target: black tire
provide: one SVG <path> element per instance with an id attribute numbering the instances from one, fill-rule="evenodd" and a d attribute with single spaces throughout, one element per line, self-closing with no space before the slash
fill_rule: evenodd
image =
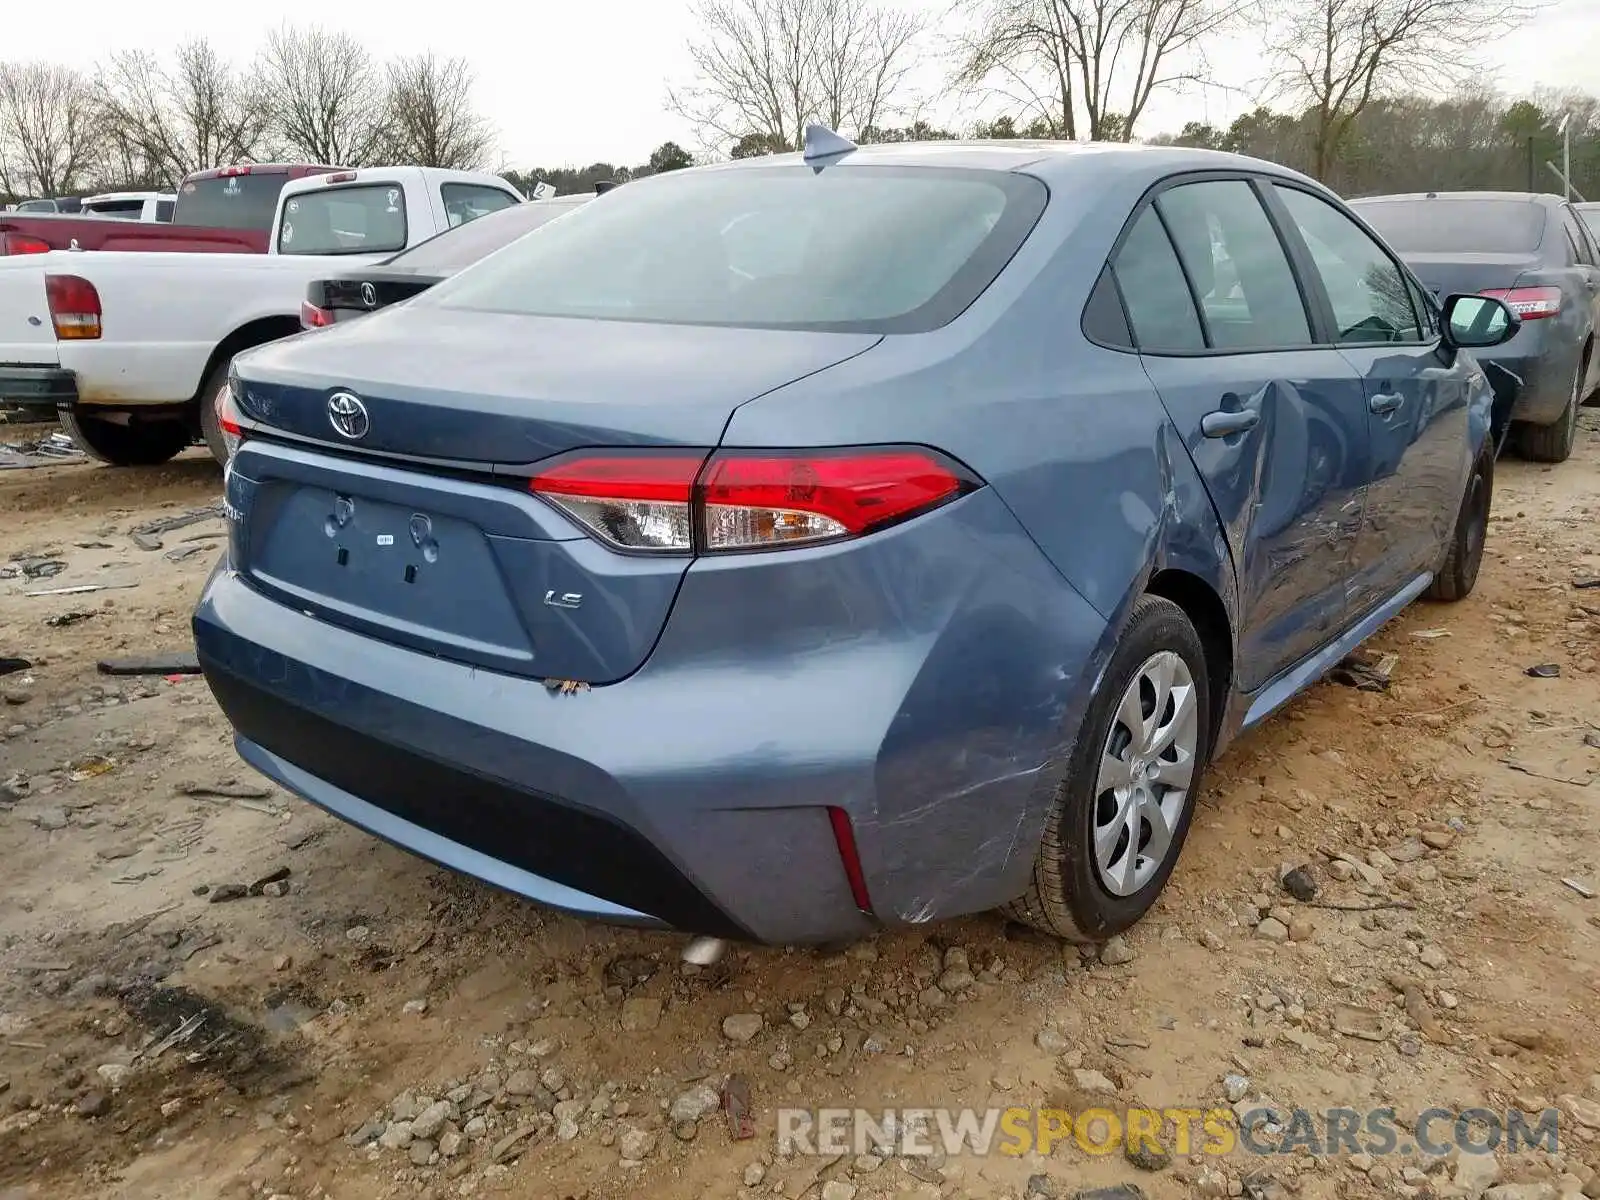
<path id="1" fill-rule="evenodd" d="M 1029 890 L 1002 910 L 1007 916 L 1071 942 L 1099 942 L 1134 925 L 1152 907 L 1180 856 L 1199 796 L 1210 751 L 1212 732 L 1208 674 L 1203 645 L 1192 623 L 1180 607 L 1166 599 L 1147 595 L 1138 600 L 1086 715 L 1045 828 Z M 1100 880 L 1095 863 L 1093 841 L 1100 759 L 1112 734 L 1122 697 L 1146 662 L 1163 651 L 1175 652 L 1187 666 L 1194 685 L 1198 729 L 1193 773 L 1166 857 L 1144 885 L 1127 896 L 1114 895 Z"/>
<path id="2" fill-rule="evenodd" d="M 76 412 L 62 411 L 59 424 L 86 455 L 113 466 L 150 466 L 165 463 L 187 448 L 193 440 L 187 424 L 177 419 L 142 421 L 134 419 L 125 424 Z"/>
<path id="3" fill-rule="evenodd" d="M 215 402 L 218 393 L 226 384 L 231 363 L 231 359 L 218 364 L 208 376 L 200 391 L 198 399 L 199 413 L 199 425 L 203 439 L 215 460 L 222 465 L 226 464 L 228 455 L 221 428 Z"/>
<path id="4" fill-rule="evenodd" d="M 1425 594 L 1428 599 L 1445 602 L 1460 601 L 1472 592 L 1481 566 L 1492 504 L 1495 458 L 1492 446 L 1486 445 L 1474 466 L 1460 505 L 1445 561 Z"/>
<path id="5" fill-rule="evenodd" d="M 1516 427 L 1517 447 L 1523 457 L 1531 461 L 1554 464 L 1566 461 L 1570 456 L 1575 442 L 1580 393 L 1587 370 L 1587 353 L 1580 360 L 1570 388 L 1568 401 L 1560 417 L 1550 425 L 1538 425 L 1519 423 Z"/>

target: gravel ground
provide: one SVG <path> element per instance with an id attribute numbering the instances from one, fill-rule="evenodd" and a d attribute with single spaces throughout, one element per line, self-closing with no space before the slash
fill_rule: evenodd
<path id="1" fill-rule="evenodd" d="M 1600 787 L 1600 592 L 1572 586 L 1600 575 L 1600 413 L 1589 409 L 1574 460 L 1555 469 L 1503 462 L 1485 568 L 1474 598 L 1458 606 L 1417 605 L 1379 634 L 1371 650 L 1398 655 L 1386 692 L 1322 684 L 1216 764 L 1183 861 L 1158 909 L 1133 932 L 1086 956 L 986 916 L 883 937 L 836 952 L 738 948 L 707 970 L 679 963 L 683 938 L 602 928 L 544 912 L 406 856 L 265 785 L 238 762 L 203 679 L 99 675 L 97 659 L 188 650 L 188 613 L 223 536 L 213 515 L 156 535 L 140 527 L 217 504 L 219 473 L 198 451 L 159 469 L 117 471 L 72 461 L 0 471 L 0 652 L 34 664 L 0 678 L 0 1199 L 290 1197 L 791 1197 L 1483 1196 L 1506 1200 L 1600 1195 Z M 1402 1134 L 1426 1108 L 1560 1109 L 1560 1150 L 1477 1155 L 1293 1153 L 1089 1153 L 1067 1137 L 1045 1155 L 780 1154 L 777 1109 L 846 1106 L 1259 1108 L 1394 1108 Z M 730 1075 L 749 1090 L 755 1135 L 734 1139 L 719 1098 Z M 41 597 L 27 592 L 92 584 L 103 590 Z"/>

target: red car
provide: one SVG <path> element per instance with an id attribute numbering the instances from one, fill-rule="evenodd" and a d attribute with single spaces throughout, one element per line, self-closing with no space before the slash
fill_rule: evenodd
<path id="1" fill-rule="evenodd" d="M 288 181 L 338 171 L 338 166 L 299 164 L 256 164 L 215 168 L 188 175 L 179 187 L 171 222 L 133 222 L 104 217 L 55 214 L 0 213 L 0 254 L 40 253 L 66 249 L 189 252 L 265 253 L 279 193 Z"/>

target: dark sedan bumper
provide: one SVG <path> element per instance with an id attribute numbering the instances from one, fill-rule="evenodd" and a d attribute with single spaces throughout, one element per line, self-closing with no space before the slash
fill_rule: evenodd
<path id="1" fill-rule="evenodd" d="M 0 364 L 0 403 L 52 413 L 64 405 L 69 407 L 77 400 L 77 389 L 74 373 L 58 367 Z"/>

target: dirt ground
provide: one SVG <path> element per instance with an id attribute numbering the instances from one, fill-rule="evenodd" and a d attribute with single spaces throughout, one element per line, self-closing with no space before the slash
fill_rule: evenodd
<path id="1" fill-rule="evenodd" d="M 829 952 L 737 948 L 708 970 L 679 963 L 684 938 L 609 929 L 549 914 L 411 858 L 269 787 L 240 764 L 202 678 L 98 674 L 102 657 L 189 650 L 188 614 L 223 536 L 215 518 L 135 541 L 140 524 L 218 503 L 219 471 L 198 451 L 159 469 L 118 471 L 74 461 L 0 472 L 0 654 L 32 661 L 0 680 L 0 1198 L 413 1197 L 912 1197 L 1139 1196 L 1344 1196 L 1600 1197 L 1600 723 L 1600 591 L 1573 586 L 1600 577 L 1600 411 L 1588 409 L 1575 458 L 1556 469 L 1502 462 L 1485 567 L 1473 598 L 1457 606 L 1418 604 L 1380 633 L 1369 650 L 1398 656 L 1385 692 L 1323 683 L 1216 763 L 1182 863 L 1156 912 L 1096 956 L 981 916 Z M 1091 1154 L 1067 1137 L 1047 1155 L 779 1155 L 775 1111 L 783 1107 L 975 1106 L 1212 1108 L 1245 1106 L 1393 1108 L 1403 1130 L 1426 1108 L 1560 1109 L 1560 1148 L 1493 1157 L 1323 1154 Z M 749 1083 L 756 1136 L 735 1140 L 716 1096 L 730 1072 Z M 1283 869 L 1304 864 L 1317 888 L 1308 902 L 1280 886 Z M 106 590 L 43 597 L 28 592 L 92 583 Z"/>

